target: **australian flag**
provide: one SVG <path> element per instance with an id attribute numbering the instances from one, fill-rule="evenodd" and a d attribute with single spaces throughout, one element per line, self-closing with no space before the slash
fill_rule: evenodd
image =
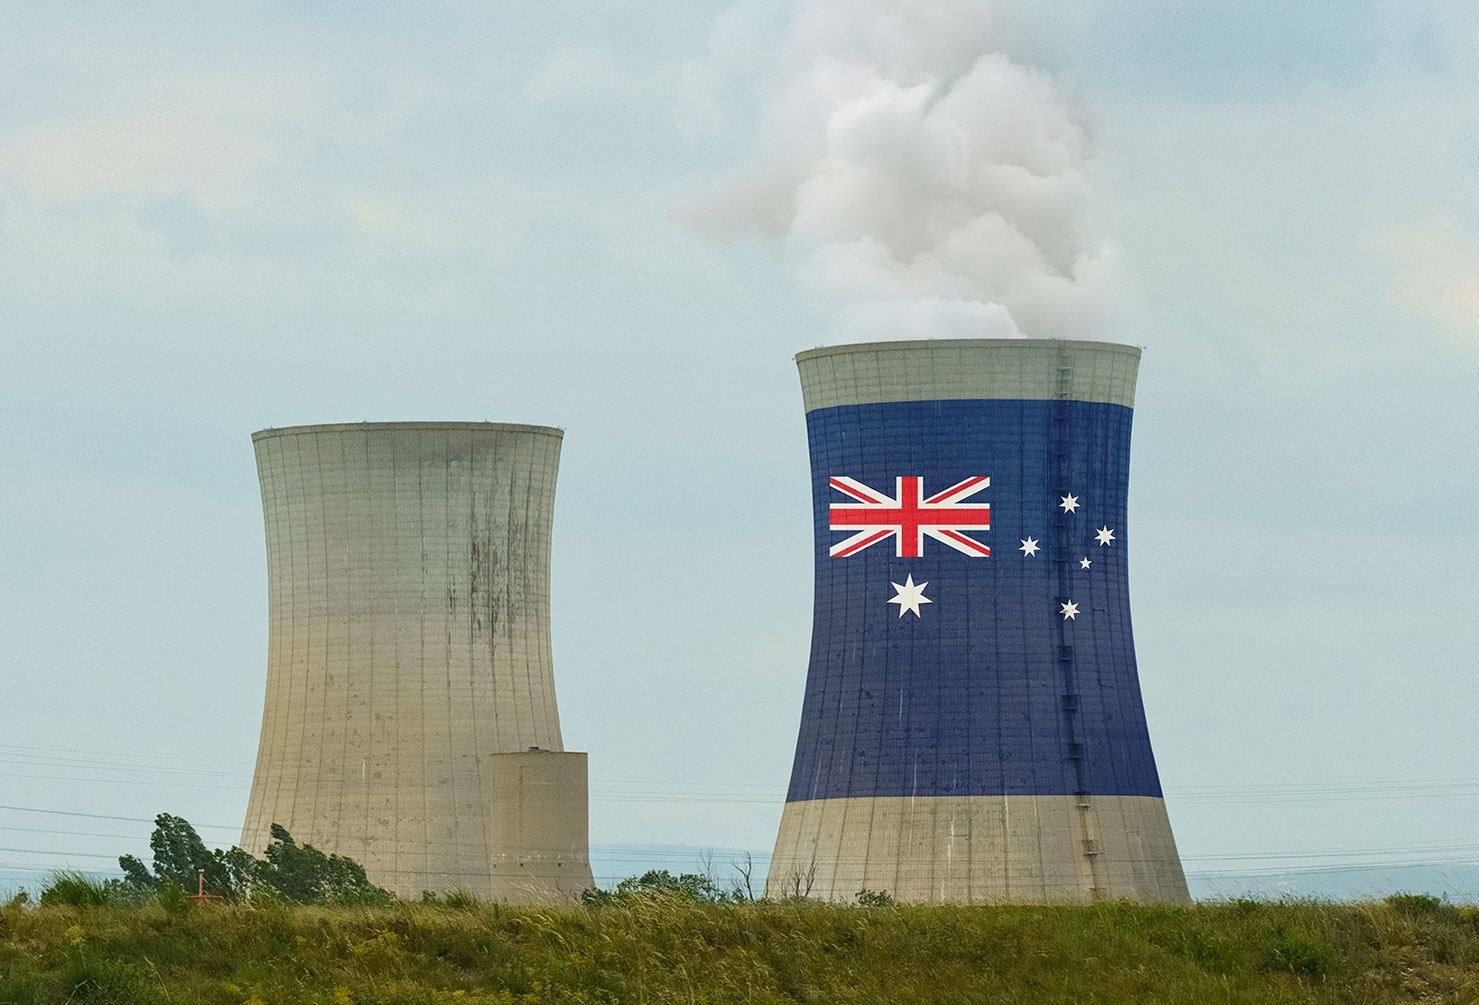
<path id="1" fill-rule="evenodd" d="M 852 405 L 814 409 L 807 416 L 813 484 L 815 539 L 814 632 L 799 741 L 788 800 L 884 796 L 1019 795 L 1161 795 L 1141 704 L 1128 605 L 1126 500 L 1132 411 L 1123 405 L 1065 400 L 941 400 Z"/>

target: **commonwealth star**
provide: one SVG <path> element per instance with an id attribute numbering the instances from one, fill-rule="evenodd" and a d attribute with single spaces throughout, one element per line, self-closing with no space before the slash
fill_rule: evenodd
<path id="1" fill-rule="evenodd" d="M 906 610 L 914 613 L 917 618 L 921 617 L 920 605 L 932 603 L 930 599 L 923 595 L 924 588 L 928 586 L 928 582 L 914 585 L 911 574 L 906 577 L 906 584 L 890 583 L 896 589 L 897 595 L 888 602 L 900 605 L 899 617 L 902 618 Z"/>

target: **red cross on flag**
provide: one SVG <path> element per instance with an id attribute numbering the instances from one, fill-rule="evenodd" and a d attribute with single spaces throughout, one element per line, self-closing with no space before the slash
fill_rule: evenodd
<path id="1" fill-rule="evenodd" d="M 990 547 L 962 531 L 990 530 L 990 503 L 968 504 L 964 501 L 990 486 L 990 477 L 973 475 L 934 495 L 925 497 L 922 477 L 904 476 L 896 478 L 896 494 L 892 498 L 849 477 L 830 476 L 831 487 L 858 502 L 830 504 L 830 528 L 835 531 L 857 531 L 853 535 L 831 546 L 830 557 L 849 557 L 892 536 L 896 538 L 896 557 L 921 557 L 925 535 L 971 557 L 990 557 Z"/>

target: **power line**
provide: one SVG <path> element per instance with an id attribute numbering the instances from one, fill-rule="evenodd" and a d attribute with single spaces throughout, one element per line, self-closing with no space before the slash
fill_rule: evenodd
<path id="1" fill-rule="evenodd" d="M 0 804 L 0 810 L 4 810 L 95 819 L 154 824 L 155 818 L 140 818 L 50 809 Z M 229 830 L 239 830 L 238 825 L 207 824 L 192 824 L 196 829 L 207 828 Z"/>
<path id="2" fill-rule="evenodd" d="M 1479 777 L 1380 780 L 1348 782 L 1298 782 L 1216 785 L 1166 786 L 1165 794 L 1178 804 L 1211 804 L 1234 805 L 1257 803 L 1346 801 L 1362 799 L 1413 799 L 1479 795 Z M 692 801 L 764 803 L 781 800 L 788 787 L 780 782 L 699 782 L 678 780 L 597 778 L 590 781 L 598 789 L 592 798 L 601 801 Z M 181 761 L 247 767 L 250 761 L 0 744 L 0 761 L 10 760 L 17 767 L 87 768 L 115 773 L 184 775 L 245 779 L 252 777 L 249 772 L 235 772 L 142 763 L 110 763 L 44 755 L 64 754 L 141 761 Z M 42 780 L 92 782 L 109 780 L 71 775 L 40 775 L 0 772 L 0 776 Z M 147 780 L 144 784 L 236 791 L 241 787 Z"/>
<path id="3" fill-rule="evenodd" d="M 187 761 L 194 763 L 212 763 L 242 765 L 253 763 L 248 761 L 205 758 L 187 755 L 159 755 L 129 752 L 88 750 L 77 750 L 64 748 L 32 746 L 8 744 L 0 744 L 0 750 L 38 751 L 52 753 L 75 754 L 146 759 Z"/>

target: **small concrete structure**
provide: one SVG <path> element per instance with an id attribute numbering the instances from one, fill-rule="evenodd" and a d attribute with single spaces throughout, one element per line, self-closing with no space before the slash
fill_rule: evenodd
<path id="1" fill-rule="evenodd" d="M 268 674 L 259 752 L 241 845 L 257 854 L 268 844 L 271 823 L 282 824 L 299 841 L 360 861 L 372 881 L 402 896 L 457 890 L 513 900 L 568 901 L 593 884 L 587 856 L 585 754 L 563 754 L 549 636 L 549 548 L 562 431 L 546 427 L 485 423 L 361 423 L 269 429 L 253 434 L 266 528 L 269 599 Z M 510 880 L 510 868 L 527 872 L 533 881 Z"/>
<path id="2" fill-rule="evenodd" d="M 521 753 L 494 754 L 489 759 L 493 784 L 490 818 L 493 832 L 491 865 L 492 895 L 512 903 L 539 903 L 563 899 L 573 879 L 584 889 L 592 885 L 588 854 L 588 791 L 587 754 L 532 750 Z"/>
<path id="3" fill-rule="evenodd" d="M 841 345 L 798 354 L 813 476 L 816 581 L 812 645 L 796 758 L 766 888 L 767 894 L 849 901 L 866 888 L 909 902 L 1086 901 L 1110 898 L 1177 902 L 1189 899 L 1144 721 L 1129 615 L 1126 512 L 1131 417 L 1140 351 L 1131 346 L 1079 341 L 966 339 Z"/>

